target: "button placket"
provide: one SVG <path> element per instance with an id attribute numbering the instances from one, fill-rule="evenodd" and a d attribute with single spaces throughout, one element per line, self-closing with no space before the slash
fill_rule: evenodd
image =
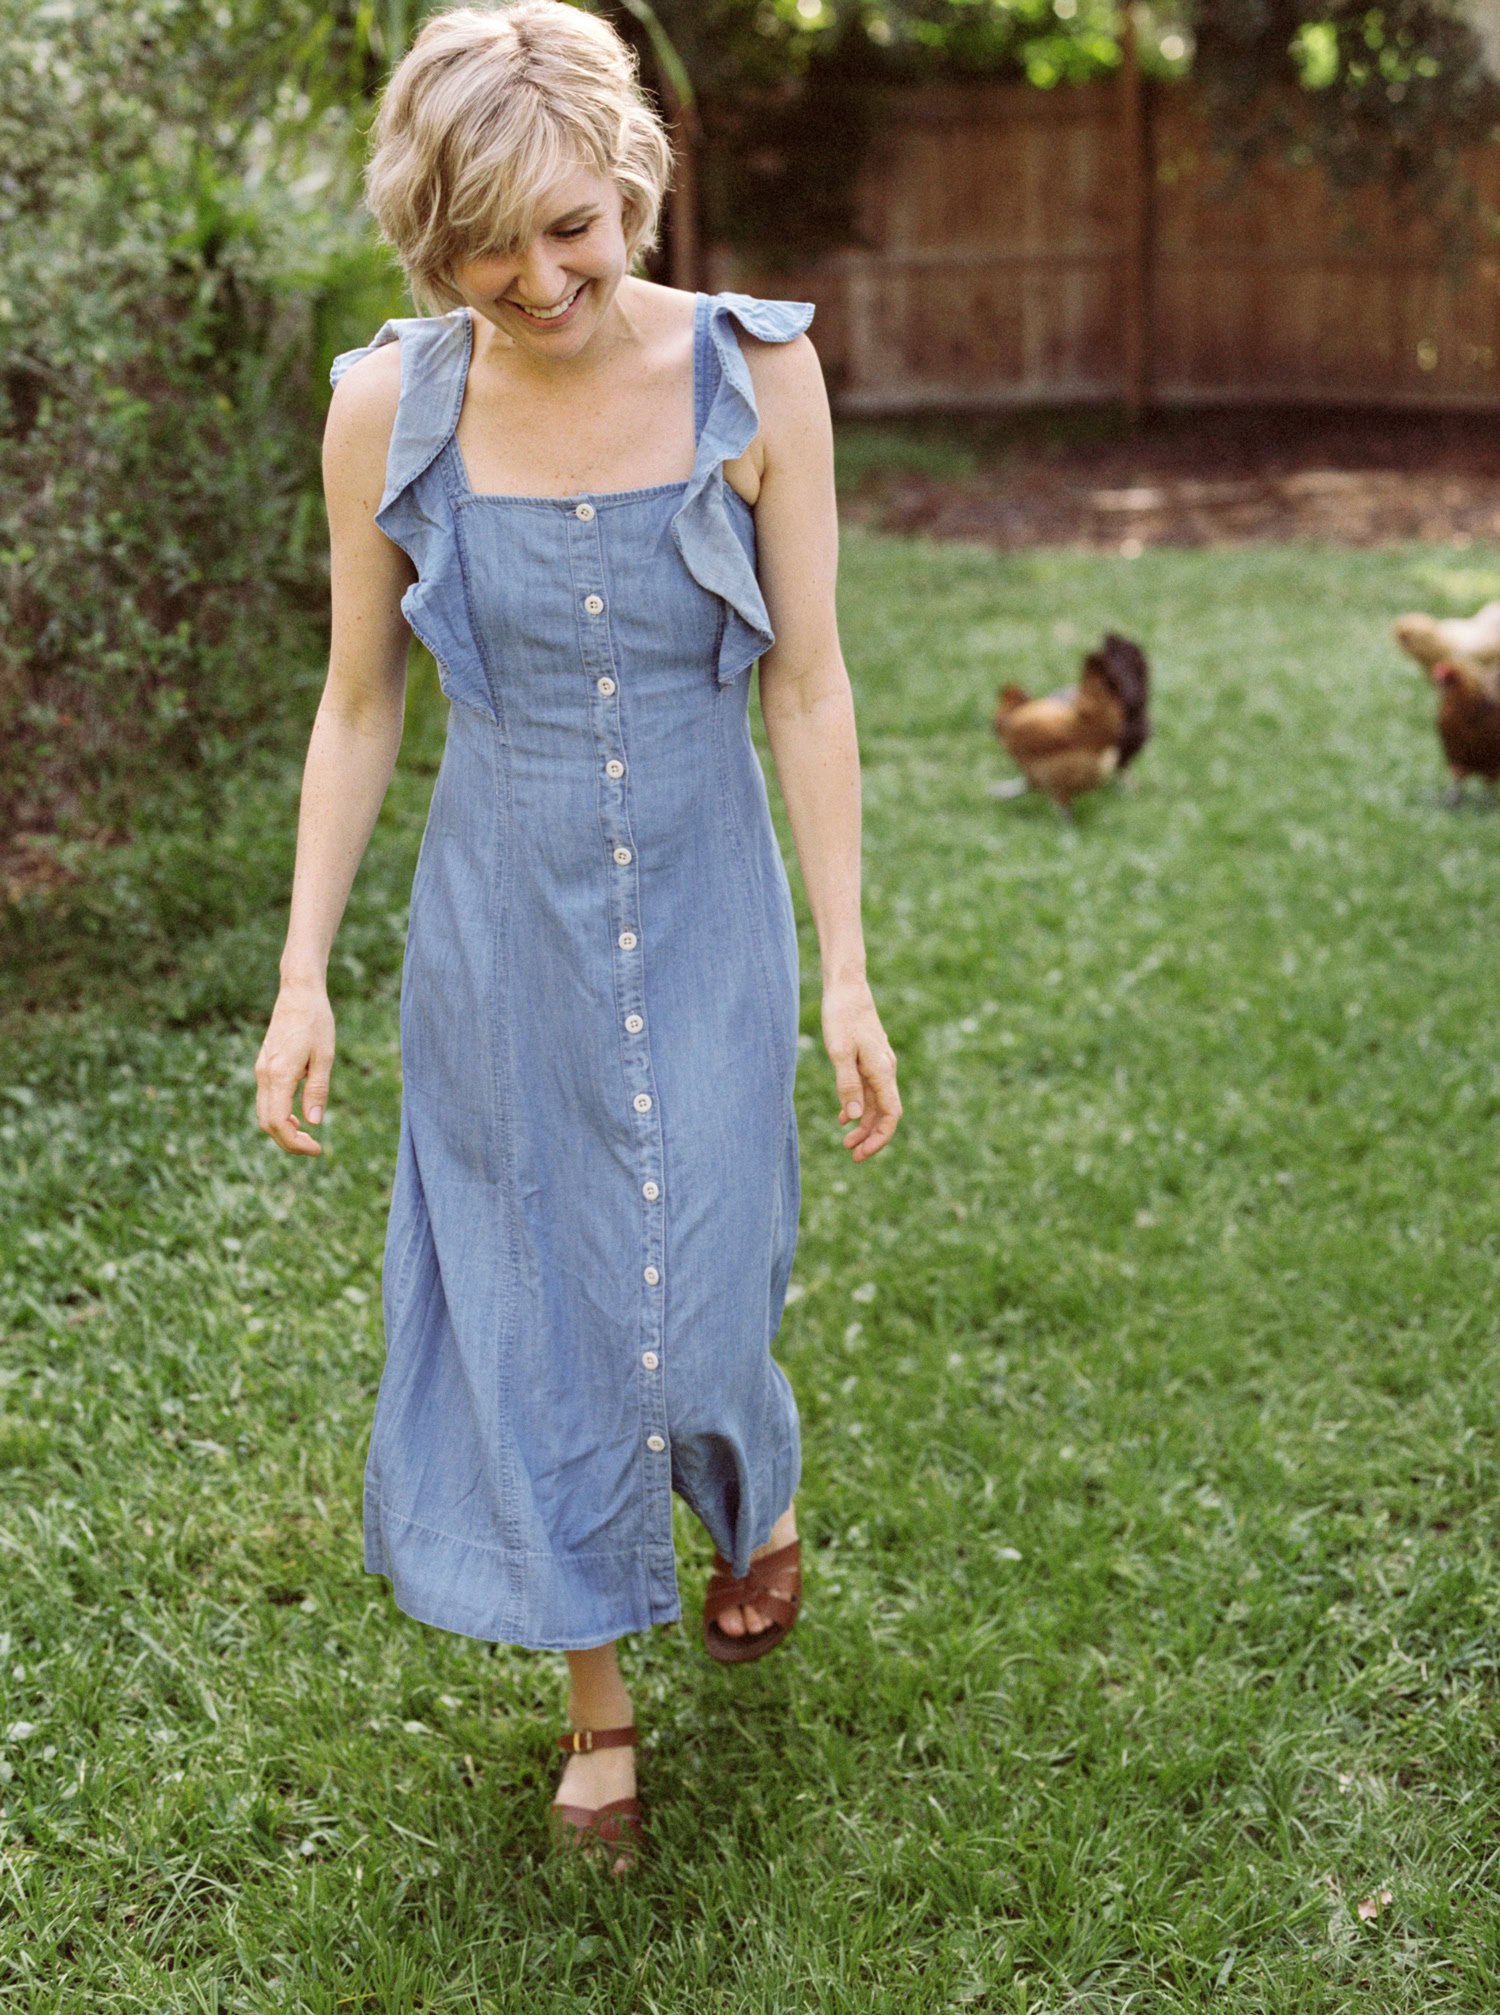
<path id="1" fill-rule="evenodd" d="M 665 1561 L 671 1554 L 671 1463 L 658 1460 L 669 1446 L 664 1377 L 665 1275 L 663 1211 L 660 1204 L 663 1151 L 644 1004 L 644 960 L 649 948 L 639 911 L 639 850 L 630 821 L 630 779 L 623 720 L 621 682 L 613 657 L 598 516 L 594 506 L 578 503 L 566 519 L 578 606 L 580 647 L 590 687 L 590 714 L 599 769 L 598 803 L 601 837 L 601 869 L 606 875 L 625 1093 L 637 1139 L 637 1181 L 642 1223 L 638 1284 L 641 1299 L 640 1334 L 634 1350 L 641 1390 L 641 1435 L 645 1451 L 647 1524 Z"/>

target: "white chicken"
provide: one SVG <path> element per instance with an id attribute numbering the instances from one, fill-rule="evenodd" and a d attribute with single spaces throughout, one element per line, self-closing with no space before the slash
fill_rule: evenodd
<path id="1" fill-rule="evenodd" d="M 1476 668 L 1500 667 L 1500 601 L 1491 601 L 1470 618 L 1437 618 L 1417 612 L 1401 616 L 1394 625 L 1395 641 L 1427 671 L 1443 660 L 1455 660 Z"/>

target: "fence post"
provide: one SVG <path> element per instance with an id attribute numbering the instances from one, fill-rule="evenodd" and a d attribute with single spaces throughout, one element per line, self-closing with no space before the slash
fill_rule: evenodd
<path id="1" fill-rule="evenodd" d="M 1121 8 L 1120 27 L 1122 57 L 1119 90 L 1119 138 L 1121 154 L 1121 195 L 1123 207 L 1121 242 L 1121 347 L 1123 400 L 1127 416 L 1133 424 L 1141 418 L 1151 398 L 1150 318 L 1151 244 L 1151 184 L 1149 166 L 1148 106 L 1139 61 L 1134 4 L 1128 3 Z"/>
<path id="2" fill-rule="evenodd" d="M 678 106 L 671 129 L 676 172 L 668 197 L 671 279 L 674 288 L 695 293 L 700 285 L 700 260 L 698 238 L 697 152 L 693 118 Z"/>

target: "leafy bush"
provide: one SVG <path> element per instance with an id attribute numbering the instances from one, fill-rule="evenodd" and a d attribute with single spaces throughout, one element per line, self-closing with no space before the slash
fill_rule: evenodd
<path id="1" fill-rule="evenodd" d="M 325 541 L 315 481 L 326 358 L 347 330 L 383 310 L 394 285 L 360 228 L 352 199 L 348 118 L 329 102 L 343 83 L 327 11 L 289 3 L 209 7 L 185 0 L 0 0 L 7 64 L 0 100 L 0 815 L 8 831 L 117 827 L 163 770 L 219 765 L 280 707 L 284 690 L 268 668 L 308 657 L 322 621 Z M 328 86 L 320 106 L 297 82 L 312 66 Z"/>

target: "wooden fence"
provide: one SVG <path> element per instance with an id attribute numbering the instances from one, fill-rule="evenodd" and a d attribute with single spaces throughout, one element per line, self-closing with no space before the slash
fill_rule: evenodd
<path id="1" fill-rule="evenodd" d="M 792 274 L 753 272 L 716 258 L 710 283 L 816 300 L 815 338 L 842 411 L 869 413 L 1113 401 L 1175 405 L 1302 402 L 1500 409 L 1500 257 L 1483 253 L 1452 276 L 1433 232 L 1374 191 L 1334 195 L 1318 170 L 1268 162 L 1239 175 L 1212 148 L 1191 85 L 1141 88 L 1127 83 L 1055 90 L 983 85 L 893 94 L 879 123 L 860 189 L 859 242 Z M 1500 210 L 1500 148 L 1488 149 L 1468 166 L 1482 204 Z"/>

